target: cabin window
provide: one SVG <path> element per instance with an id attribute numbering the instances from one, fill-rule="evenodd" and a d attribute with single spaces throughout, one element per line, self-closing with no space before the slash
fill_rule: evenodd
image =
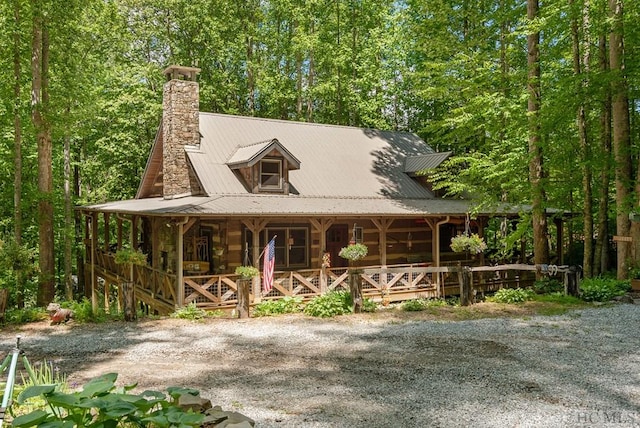
<path id="1" fill-rule="evenodd" d="M 278 159 L 264 159 L 260 161 L 260 188 L 266 190 L 278 190 L 282 189 L 282 160 Z"/>
<path id="2" fill-rule="evenodd" d="M 291 270 L 309 267 L 310 242 L 309 235 L 309 228 L 305 226 L 273 226 L 265 229 L 260 235 L 260 244 L 257 254 L 260 254 L 260 265 L 263 261 L 263 256 L 262 252 L 271 238 L 276 234 L 275 249 L 275 266 L 276 270 Z M 245 229 L 245 245 L 247 249 L 247 259 L 243 263 L 251 263 L 251 256 L 254 250 L 251 246 L 252 244 L 252 233 L 247 229 Z"/>

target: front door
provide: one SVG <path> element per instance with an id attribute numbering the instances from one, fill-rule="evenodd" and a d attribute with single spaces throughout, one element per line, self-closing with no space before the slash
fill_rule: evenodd
<path id="1" fill-rule="evenodd" d="M 330 254 L 331 262 L 331 267 L 348 267 L 348 261 L 338 255 L 342 248 L 347 246 L 349 241 L 348 225 L 344 224 L 339 224 L 337 225 L 333 225 L 326 231 L 326 251 Z"/>

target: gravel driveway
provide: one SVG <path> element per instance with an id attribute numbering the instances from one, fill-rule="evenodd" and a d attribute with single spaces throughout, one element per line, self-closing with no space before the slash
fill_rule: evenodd
<path id="1" fill-rule="evenodd" d="M 18 331 L 1 331 L 0 352 L 2 356 L 13 348 L 18 333 L 29 361 L 54 360 L 71 382 L 80 384 L 101 373 L 118 371 L 121 384 L 138 383 L 140 389 L 165 390 L 168 385 L 192 386 L 226 410 L 236 410 L 254 419 L 257 427 L 533 427 L 640 426 L 640 305 L 618 304 L 611 306 L 575 311 L 561 316 L 487 319 L 453 322 L 352 316 L 326 320 L 295 316 L 241 320 L 218 319 L 196 322 L 171 319 L 94 325 L 30 325 Z"/>

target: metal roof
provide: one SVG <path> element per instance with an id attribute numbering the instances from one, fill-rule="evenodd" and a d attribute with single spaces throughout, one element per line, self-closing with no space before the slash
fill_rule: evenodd
<path id="1" fill-rule="evenodd" d="M 297 195 L 320 197 L 359 197 L 434 198 L 432 193 L 404 173 L 405 157 L 434 153 L 432 149 L 415 134 L 404 132 L 383 131 L 350 127 L 206 113 L 200 113 L 200 131 L 203 137 L 199 149 L 187 152 L 207 195 L 211 196 L 225 194 L 247 194 L 248 190 L 240 183 L 238 178 L 226 164 L 240 148 L 254 145 L 258 141 L 274 138 L 301 162 L 300 169 L 289 172 L 290 185 Z"/>
<path id="2" fill-rule="evenodd" d="M 423 155 L 412 156 L 405 158 L 404 172 L 411 174 L 414 174 L 421 171 L 432 169 L 437 167 L 449 157 L 451 156 L 452 152 L 440 152 L 436 153 L 432 153 Z"/>
<path id="3" fill-rule="evenodd" d="M 376 198 L 305 197 L 290 195 L 280 195 L 249 194 L 245 195 L 224 195 L 209 197 L 190 196 L 172 199 L 152 198 L 112 202 L 83 207 L 85 211 L 114 212 L 133 214 L 144 214 L 164 216 L 168 215 L 213 216 L 240 216 L 255 215 L 276 217 L 281 216 L 329 216 L 333 217 L 367 215 L 404 217 L 458 215 L 464 214 L 470 211 L 472 202 L 467 200 L 447 199 L 402 199 Z M 523 208 L 504 205 L 497 209 L 478 214 L 516 214 Z"/>
<path id="4" fill-rule="evenodd" d="M 283 146 L 275 137 L 274 139 L 258 143 L 248 146 L 238 147 L 231 157 L 227 162 L 227 165 L 234 168 L 238 167 L 254 165 L 274 149 L 281 153 L 288 161 L 289 169 L 300 169 L 300 161 Z"/>

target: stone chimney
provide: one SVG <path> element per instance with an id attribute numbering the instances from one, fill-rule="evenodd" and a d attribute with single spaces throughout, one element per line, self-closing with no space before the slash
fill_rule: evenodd
<path id="1" fill-rule="evenodd" d="M 163 70 L 168 82 L 164 84 L 163 97 L 162 135 L 163 141 L 163 195 L 166 200 L 176 197 L 191 195 L 193 191 L 190 176 L 185 146 L 199 146 L 200 142 L 199 121 L 199 86 L 196 80 L 196 75 L 200 72 L 200 68 L 186 67 L 173 65 Z"/>

